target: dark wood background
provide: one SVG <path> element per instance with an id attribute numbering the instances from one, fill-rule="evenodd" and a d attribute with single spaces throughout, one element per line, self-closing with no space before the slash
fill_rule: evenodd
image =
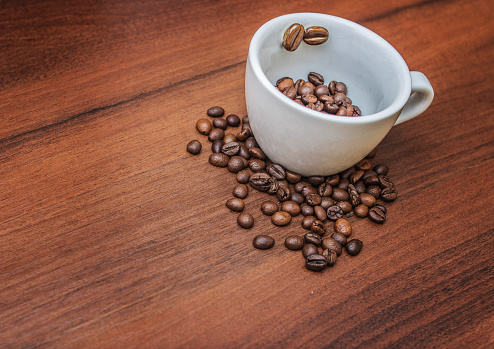
<path id="1" fill-rule="evenodd" d="M 420 347 L 485 348 L 494 346 L 494 221 L 493 217 L 494 123 L 494 49 L 493 2 L 483 0 L 325 1 L 135 1 L 0 1 L 0 347 L 302 347 L 306 348 L 391 347 Z M 393 129 L 379 146 L 376 161 L 386 162 L 401 196 L 389 208 L 388 221 L 381 227 L 367 220 L 353 219 L 355 236 L 364 241 L 364 251 L 357 257 L 342 256 L 334 268 L 317 274 L 306 270 L 300 253 L 289 251 L 282 245 L 285 235 L 302 232 L 299 217 L 287 228 L 276 228 L 258 209 L 265 196 L 252 192 L 245 208 L 257 218 L 253 230 L 237 227 L 235 214 L 224 207 L 235 181 L 231 173 L 208 165 L 209 144 L 193 127 L 209 106 L 222 105 L 227 112 L 245 116 L 244 75 L 248 44 L 256 29 L 269 19 L 286 13 L 306 11 L 323 12 L 356 21 L 383 36 L 402 54 L 411 69 L 426 73 L 437 96 L 426 113 Z M 257 251 L 251 245 L 254 234 L 269 233 L 277 240 L 273 250 Z M 200 138 L 204 151 L 195 158 L 184 151 L 187 141 Z"/>

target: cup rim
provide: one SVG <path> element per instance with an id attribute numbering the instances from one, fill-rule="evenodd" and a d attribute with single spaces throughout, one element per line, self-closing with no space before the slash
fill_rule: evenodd
<path id="1" fill-rule="evenodd" d="M 359 24 L 344 18 L 327 14 L 306 12 L 286 14 L 272 19 L 262 25 L 253 36 L 249 46 L 248 57 L 248 64 L 250 64 L 253 72 L 261 84 L 267 89 L 269 93 L 281 103 L 285 104 L 290 108 L 294 108 L 309 117 L 324 120 L 329 120 L 344 124 L 365 124 L 385 119 L 399 113 L 409 99 L 411 91 L 411 78 L 409 69 L 403 58 L 393 46 L 378 34 Z M 408 88 L 403 88 L 391 104 L 382 111 L 375 113 L 358 117 L 344 117 L 331 114 L 327 114 L 313 110 L 294 102 L 279 92 L 270 82 L 261 67 L 259 56 L 261 42 L 265 37 L 265 32 L 271 30 L 277 33 L 282 29 L 280 25 L 288 18 L 293 18 L 295 23 L 301 21 L 294 19 L 301 16 L 306 17 L 311 15 L 315 20 L 328 17 L 333 21 L 342 23 L 346 25 L 351 26 L 365 33 L 374 40 L 379 41 L 390 49 L 394 56 L 397 65 L 403 67 L 398 71 L 403 75 L 404 83 Z"/>

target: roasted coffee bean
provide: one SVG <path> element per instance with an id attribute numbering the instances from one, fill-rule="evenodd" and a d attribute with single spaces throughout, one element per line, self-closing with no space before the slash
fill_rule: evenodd
<path id="1" fill-rule="evenodd" d="M 346 247 L 345 245 L 346 250 L 349 255 L 354 256 L 359 254 L 363 246 L 363 244 L 361 240 L 357 239 L 353 239 L 349 241 L 348 241 Z"/>
<path id="2" fill-rule="evenodd" d="M 360 218 L 363 218 L 367 216 L 369 211 L 369 207 L 363 204 L 359 204 L 358 206 L 354 207 L 354 209 L 353 210 L 355 215 Z"/>
<path id="3" fill-rule="evenodd" d="M 334 98 L 334 102 L 340 107 L 346 107 L 346 98 L 345 94 L 341 93 L 335 93 L 333 97 Z M 343 115 L 345 114 L 340 114 Z"/>
<path id="4" fill-rule="evenodd" d="M 211 149 L 213 153 L 221 153 L 222 148 L 224 144 L 223 140 L 216 140 L 212 142 Z"/>
<path id="5" fill-rule="evenodd" d="M 336 203 L 336 201 L 329 197 L 322 197 L 320 206 L 324 208 L 324 210 L 326 210 L 331 206 L 335 205 Z"/>
<path id="6" fill-rule="evenodd" d="M 334 239 L 330 237 L 326 237 L 321 241 L 321 245 L 323 249 L 329 249 L 335 251 L 338 256 L 341 254 L 342 250 L 342 245 Z"/>
<path id="7" fill-rule="evenodd" d="M 250 153 L 249 153 L 247 148 L 244 144 L 240 144 L 240 151 L 239 149 L 238 155 L 248 160 L 250 159 Z"/>
<path id="8" fill-rule="evenodd" d="M 389 178 L 384 175 L 380 175 L 378 176 L 379 182 L 380 187 L 384 189 L 384 188 L 389 187 L 394 187 L 394 185 L 389 179 Z"/>
<path id="9" fill-rule="evenodd" d="M 336 220 L 343 217 L 344 214 L 342 209 L 341 207 L 337 205 L 334 205 L 329 208 L 328 207 L 327 213 L 328 219 L 335 221 Z"/>
<path id="10" fill-rule="evenodd" d="M 297 91 L 300 96 L 301 97 L 305 95 L 312 94 L 314 93 L 315 86 L 310 82 L 307 81 L 300 85 L 300 86 Z"/>
<path id="11" fill-rule="evenodd" d="M 314 206 L 314 213 L 318 220 L 323 221 L 327 219 L 327 216 L 326 209 L 325 209 L 321 206 Z"/>
<path id="12" fill-rule="evenodd" d="M 347 191 L 348 187 L 349 183 L 350 185 L 350 180 L 347 178 L 343 178 L 341 179 L 340 180 L 340 181 L 338 185 L 338 188 L 342 189 L 346 191 Z"/>
<path id="13" fill-rule="evenodd" d="M 324 104 L 324 110 L 330 114 L 335 114 L 338 112 L 339 108 L 339 107 L 334 101 L 334 99 L 323 102 L 325 103 Z"/>
<path id="14" fill-rule="evenodd" d="M 312 244 L 305 244 L 302 249 L 302 253 L 305 258 L 307 258 L 312 255 L 314 254 L 318 254 L 319 252 L 318 247 Z"/>
<path id="15" fill-rule="evenodd" d="M 244 184 L 239 184 L 235 186 L 232 192 L 233 196 L 240 199 L 245 199 L 248 195 L 249 191 L 248 187 Z"/>
<path id="16" fill-rule="evenodd" d="M 303 189 L 306 187 L 310 186 L 311 185 L 307 182 L 303 181 L 300 181 L 294 184 L 294 189 L 295 191 L 304 195 L 303 193 Z"/>
<path id="17" fill-rule="evenodd" d="M 281 210 L 288 213 L 293 217 L 297 216 L 300 214 L 301 210 L 300 205 L 293 201 L 289 200 L 288 201 L 284 201 L 281 206 Z"/>
<path id="18" fill-rule="evenodd" d="M 219 167 L 225 167 L 227 166 L 230 159 L 228 156 L 222 153 L 212 153 L 209 157 L 209 163 L 214 166 Z"/>
<path id="19" fill-rule="evenodd" d="M 270 179 L 270 186 L 268 190 L 267 189 L 267 193 L 271 195 L 276 194 L 279 189 L 279 182 L 272 177 Z"/>
<path id="20" fill-rule="evenodd" d="M 314 86 L 323 85 L 324 83 L 324 78 L 321 74 L 314 72 L 310 72 L 308 75 L 308 81 L 312 83 Z"/>
<path id="21" fill-rule="evenodd" d="M 311 103 L 316 103 L 318 99 L 314 94 L 310 93 L 309 94 L 303 95 L 301 99 L 302 101 L 305 105 L 309 105 Z"/>
<path id="22" fill-rule="evenodd" d="M 347 114 L 348 112 L 346 108 L 342 106 L 343 107 L 340 107 L 336 113 L 336 115 L 341 116 L 345 116 L 349 115 Z"/>
<path id="23" fill-rule="evenodd" d="M 311 176 L 307 178 L 307 182 L 314 186 L 318 186 L 325 182 L 325 178 L 322 176 Z"/>
<path id="24" fill-rule="evenodd" d="M 212 129 L 212 126 L 210 121 L 208 120 L 210 119 L 202 118 L 196 122 L 196 128 L 198 132 L 204 135 L 208 135 Z"/>
<path id="25" fill-rule="evenodd" d="M 224 110 L 222 107 L 218 106 L 216 106 L 209 108 L 207 111 L 207 115 L 209 115 L 211 117 L 220 117 L 224 115 Z"/>
<path id="26" fill-rule="evenodd" d="M 187 151 L 191 154 L 196 155 L 200 153 L 202 148 L 202 144 L 197 140 L 191 140 L 187 145 Z"/>
<path id="27" fill-rule="evenodd" d="M 345 170 L 340 172 L 339 175 L 341 180 L 342 179 L 347 178 L 347 180 L 354 171 L 355 173 L 355 169 L 353 166 Z"/>
<path id="28" fill-rule="evenodd" d="M 310 45 L 319 45 L 324 43 L 328 40 L 329 36 L 329 34 L 326 28 L 319 26 L 312 26 L 305 29 L 303 37 L 304 42 Z"/>
<path id="29" fill-rule="evenodd" d="M 225 134 L 224 130 L 218 128 L 214 128 L 209 132 L 208 139 L 211 143 L 212 142 L 216 140 L 221 140 L 224 138 Z"/>
<path id="30" fill-rule="evenodd" d="M 312 271 L 316 271 L 318 272 L 324 270 L 327 265 L 327 259 L 323 255 L 317 254 L 313 254 L 309 256 L 308 256 L 305 264 L 307 269 Z"/>
<path id="31" fill-rule="evenodd" d="M 292 217 L 289 213 L 281 211 L 276 211 L 271 217 L 272 223 L 278 226 L 284 226 L 288 225 L 291 221 Z"/>
<path id="32" fill-rule="evenodd" d="M 291 235 L 286 238 L 284 243 L 286 247 L 290 250 L 300 250 L 303 248 L 304 244 L 304 240 L 301 236 L 295 235 Z"/>
<path id="33" fill-rule="evenodd" d="M 249 213 L 243 212 L 239 214 L 239 215 L 237 218 L 237 223 L 243 228 L 249 229 L 250 228 L 254 225 L 254 217 Z"/>
<path id="34" fill-rule="evenodd" d="M 347 191 L 343 189 L 339 188 L 333 188 L 333 191 L 331 197 L 332 198 L 337 201 L 348 201 L 349 199 L 349 195 Z"/>
<path id="35" fill-rule="evenodd" d="M 276 84 L 276 85 L 281 92 L 283 92 L 290 88 L 294 87 L 294 83 L 292 79 L 288 77 L 284 77 L 279 79 L 278 80 Z"/>
<path id="36" fill-rule="evenodd" d="M 351 235 L 352 233 L 352 226 L 350 222 L 346 219 L 344 218 L 340 218 L 336 220 L 334 224 L 334 228 L 336 232 L 342 234 L 347 237 Z"/>
<path id="37" fill-rule="evenodd" d="M 305 202 L 301 204 L 301 211 L 302 215 L 306 216 L 310 216 L 314 215 L 314 208 Z"/>
<path id="38" fill-rule="evenodd" d="M 240 116 L 238 116 L 234 114 L 231 114 L 226 117 L 226 119 L 227 125 L 231 127 L 236 127 L 240 125 L 241 121 L 239 117 Z"/>
<path id="39" fill-rule="evenodd" d="M 241 130 L 243 131 L 248 130 L 250 133 L 250 135 L 253 135 L 252 130 L 249 123 L 244 123 L 243 125 L 242 123 Z"/>
<path id="40" fill-rule="evenodd" d="M 245 129 L 239 132 L 235 135 L 238 140 L 243 141 L 244 141 L 251 136 L 251 132 L 250 129 Z"/>
<path id="41" fill-rule="evenodd" d="M 304 198 L 301 194 L 292 191 L 291 194 L 291 200 L 295 202 L 300 205 L 303 203 L 304 203 Z"/>
<path id="42" fill-rule="evenodd" d="M 360 116 L 362 115 L 361 111 L 359 107 L 355 105 L 352 105 L 353 109 L 353 112 L 351 116 Z"/>
<path id="43" fill-rule="evenodd" d="M 238 154 L 240 150 L 240 144 L 236 142 L 230 142 L 224 144 L 221 151 L 225 154 L 229 156 L 233 156 Z"/>
<path id="44" fill-rule="evenodd" d="M 335 204 L 342 208 L 344 214 L 347 214 L 351 212 L 353 208 L 353 207 L 349 201 L 339 201 Z"/>
<path id="45" fill-rule="evenodd" d="M 374 206 L 376 202 L 376 198 L 371 195 L 372 194 L 365 193 L 361 193 L 360 195 L 360 199 L 361 203 L 365 205 L 370 208 Z"/>
<path id="46" fill-rule="evenodd" d="M 309 205 L 314 206 L 320 205 L 321 201 L 322 201 L 321 196 L 320 196 L 317 194 L 308 194 L 305 198 L 306 201 Z"/>
<path id="47" fill-rule="evenodd" d="M 347 242 L 347 238 L 344 234 L 337 232 L 336 232 L 331 235 L 331 236 L 333 239 L 339 243 L 340 243 L 341 246 L 345 246 Z"/>
<path id="48" fill-rule="evenodd" d="M 226 201 L 226 205 L 230 210 L 234 211 L 239 212 L 243 211 L 245 204 L 243 200 L 239 198 L 231 198 Z"/>
<path id="49" fill-rule="evenodd" d="M 349 178 L 349 180 L 351 184 L 355 184 L 356 182 L 360 180 L 364 173 L 364 171 L 362 170 L 358 170 L 353 173 L 352 174 Z"/>
<path id="50" fill-rule="evenodd" d="M 377 175 L 382 175 L 386 176 L 389 170 L 387 165 L 380 163 L 381 164 L 377 164 L 373 167 L 373 171 L 376 172 Z"/>
<path id="51" fill-rule="evenodd" d="M 305 216 L 302 220 L 301 224 L 304 229 L 311 230 L 312 223 L 318 219 L 314 216 Z"/>
<path id="52" fill-rule="evenodd" d="M 301 175 L 290 171 L 285 170 L 285 177 L 288 182 L 292 184 L 299 182 L 301 179 Z"/>
<path id="53" fill-rule="evenodd" d="M 268 172 L 269 173 L 275 178 L 278 180 L 282 180 L 285 179 L 286 174 L 285 169 L 281 166 L 277 164 L 272 164 L 267 168 Z"/>
<path id="54" fill-rule="evenodd" d="M 249 119 L 248 115 L 245 115 L 242 119 L 242 123 L 245 124 L 249 124 Z"/>
<path id="55" fill-rule="evenodd" d="M 392 187 L 385 187 L 381 192 L 381 197 L 384 201 L 388 201 L 388 202 L 396 200 L 398 195 L 396 190 Z"/>
<path id="56" fill-rule="evenodd" d="M 330 184 L 326 183 L 323 183 L 318 186 L 318 194 L 323 197 L 327 197 L 331 196 L 333 189 Z"/>
<path id="57" fill-rule="evenodd" d="M 363 176 L 362 176 L 361 180 L 365 181 L 364 182 L 365 184 L 366 179 L 372 176 L 375 176 L 377 179 L 377 174 L 372 170 L 369 170 L 365 171 Z M 370 185 L 373 184 L 377 184 L 375 183 L 370 183 Z"/>
<path id="58" fill-rule="evenodd" d="M 320 220 L 317 219 L 312 222 L 311 227 L 310 229 L 312 233 L 319 234 L 317 235 L 324 236 L 326 232 L 326 230 L 324 224 L 321 220 Z"/>
<path id="59" fill-rule="evenodd" d="M 360 203 L 360 196 L 355 188 L 351 183 L 348 187 L 347 192 L 348 190 L 349 198 L 350 202 L 354 207 L 359 205 Z"/>
<path id="60" fill-rule="evenodd" d="M 327 183 L 333 187 L 337 187 L 339 183 L 340 179 L 340 178 L 338 174 L 335 174 L 326 179 L 326 183 Z"/>
<path id="61" fill-rule="evenodd" d="M 252 188 L 253 188 L 260 191 L 267 191 L 271 185 L 271 177 L 269 174 L 263 173 L 254 173 L 254 174 L 250 176 L 249 182 Z"/>
<path id="62" fill-rule="evenodd" d="M 275 240 L 271 237 L 267 235 L 258 235 L 254 237 L 253 242 L 253 246 L 258 249 L 264 250 L 269 249 L 273 247 L 275 243 Z"/>
<path id="63" fill-rule="evenodd" d="M 375 157 L 377 153 L 377 147 L 373 149 L 365 158 L 367 159 L 371 159 Z"/>
<path id="64" fill-rule="evenodd" d="M 270 216 L 272 215 L 279 210 L 279 208 L 277 202 L 273 200 L 269 200 L 264 202 L 263 202 L 261 206 L 261 212 L 266 215 Z"/>
<path id="65" fill-rule="evenodd" d="M 245 168 L 247 164 L 247 160 L 242 157 L 238 156 L 232 156 L 229 160 L 227 166 L 228 170 L 233 173 L 237 173 Z"/>
<path id="66" fill-rule="evenodd" d="M 312 186 L 313 185 L 308 184 L 302 188 L 301 194 L 306 198 L 307 196 L 312 194 L 317 195 L 317 189 Z"/>
<path id="67" fill-rule="evenodd" d="M 376 223 L 383 224 L 386 220 L 386 214 L 381 209 L 377 207 L 374 207 L 370 209 L 368 215 L 370 220 Z"/>
<path id="68" fill-rule="evenodd" d="M 236 142 L 237 140 L 236 136 L 231 133 L 226 133 L 224 137 L 223 136 L 223 141 L 225 144 L 228 143 L 232 142 Z"/>
<path id="69" fill-rule="evenodd" d="M 367 188 L 363 182 L 364 181 L 359 181 L 355 183 L 354 186 L 358 193 L 361 194 L 366 192 Z"/>
<path id="70" fill-rule="evenodd" d="M 303 39 L 304 33 L 304 28 L 301 24 L 295 23 L 294 23 L 287 29 L 286 30 L 283 37 L 282 46 L 288 51 L 292 51 L 296 50 L 299 46 Z"/>
<path id="71" fill-rule="evenodd" d="M 327 101 L 329 97 L 329 90 L 327 86 L 322 84 L 320 84 L 316 86 L 314 90 L 314 93 L 319 100 L 320 101 L 323 103 Z"/>
<path id="72" fill-rule="evenodd" d="M 375 205 L 375 207 L 380 209 L 380 210 L 386 214 L 387 212 L 387 210 L 385 206 L 381 205 Z"/>
<path id="73" fill-rule="evenodd" d="M 372 168 L 371 163 L 370 161 L 364 158 L 355 165 L 356 168 L 363 171 L 367 171 L 371 169 Z"/>
<path id="74" fill-rule="evenodd" d="M 379 186 L 375 185 L 372 185 L 367 188 L 367 193 L 368 193 L 373 196 L 373 197 L 377 199 L 380 198 L 381 192 L 381 188 Z"/>
<path id="75" fill-rule="evenodd" d="M 264 161 L 259 159 L 252 159 L 248 161 L 249 167 L 253 172 L 258 172 L 264 170 L 266 166 Z"/>
<path id="76" fill-rule="evenodd" d="M 294 99 L 295 99 L 297 95 L 297 91 L 296 90 L 294 86 L 290 87 L 284 91 L 283 92 L 284 95 L 293 100 Z"/>
<path id="77" fill-rule="evenodd" d="M 370 175 L 364 179 L 364 183 L 368 186 L 375 185 L 379 185 L 380 182 L 378 176 L 372 174 Z M 374 172 L 373 170 L 372 172 Z"/>
<path id="78" fill-rule="evenodd" d="M 236 179 L 238 183 L 245 184 L 249 183 L 250 175 L 250 173 L 246 170 L 240 170 L 236 175 Z"/>
<path id="79" fill-rule="evenodd" d="M 228 125 L 226 120 L 222 118 L 215 118 L 212 123 L 215 128 L 219 128 L 225 130 L 227 129 Z"/>
<path id="80" fill-rule="evenodd" d="M 323 250 L 322 254 L 327 260 L 327 266 L 332 266 L 336 263 L 337 259 L 337 255 L 335 251 L 328 249 L 324 249 L 326 250 Z"/>
<path id="81" fill-rule="evenodd" d="M 276 195 L 279 201 L 285 201 L 290 200 L 291 196 L 291 193 L 289 187 L 281 186 L 277 189 Z"/>
<path id="82" fill-rule="evenodd" d="M 331 81 L 329 85 L 328 86 L 330 90 L 331 94 L 341 93 L 345 95 L 347 94 L 347 87 L 343 82 Z"/>
<path id="83" fill-rule="evenodd" d="M 308 244 L 312 244 L 316 246 L 320 246 L 321 244 L 322 239 L 321 238 L 318 234 L 312 233 L 306 233 L 304 236 L 304 241 Z"/>
<path id="84" fill-rule="evenodd" d="M 253 136 L 247 138 L 244 143 L 247 148 L 249 149 L 254 147 L 258 147 L 258 146 L 257 142 Z"/>
<path id="85" fill-rule="evenodd" d="M 249 149 L 249 152 L 253 158 L 262 160 L 266 160 L 266 156 L 265 154 L 260 148 L 256 147 L 253 147 Z"/>

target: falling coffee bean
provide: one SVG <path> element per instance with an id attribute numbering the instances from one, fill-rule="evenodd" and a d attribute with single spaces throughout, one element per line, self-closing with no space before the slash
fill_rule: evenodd
<path id="1" fill-rule="evenodd" d="M 328 30 L 326 28 L 319 26 L 312 26 L 307 28 L 306 27 L 303 38 L 304 42 L 310 45 L 319 45 L 324 43 L 328 40 L 329 36 Z"/>
<path id="2" fill-rule="evenodd" d="M 295 23 L 294 23 L 287 29 L 286 30 L 283 37 L 282 46 L 288 51 L 295 51 L 299 46 L 302 41 L 304 34 L 304 28 L 301 24 Z"/>

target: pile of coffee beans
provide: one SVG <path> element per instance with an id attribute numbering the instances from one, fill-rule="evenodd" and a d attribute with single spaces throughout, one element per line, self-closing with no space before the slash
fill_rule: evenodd
<path id="1" fill-rule="evenodd" d="M 323 113 L 341 116 L 361 116 L 361 111 L 359 107 L 353 104 L 352 100 L 347 97 L 347 87 L 345 83 L 333 80 L 326 85 L 324 83 L 324 78 L 321 74 L 314 72 L 309 72 L 307 80 L 299 79 L 295 82 L 292 78 L 288 77 L 281 78 L 277 81 L 276 86 L 280 92 L 297 103 L 312 109 Z"/>
<path id="2" fill-rule="evenodd" d="M 302 41 L 309 45 L 319 45 L 325 43 L 329 37 L 329 33 L 327 29 L 323 27 L 319 26 L 311 26 L 304 30 L 304 26 L 298 23 L 294 23 L 288 27 L 284 33 L 282 45 L 287 51 L 295 51 L 300 45 Z"/>
<path id="3" fill-rule="evenodd" d="M 256 142 L 249 123 L 248 116 L 241 118 L 234 114 L 224 117 L 225 113 L 223 107 L 215 106 L 207 110 L 207 115 L 211 118 L 200 118 L 196 124 L 196 130 L 211 142 L 210 164 L 216 167 L 222 167 L 234 174 L 237 182 L 232 191 L 232 196 L 225 201 L 226 207 L 232 211 L 238 213 L 237 222 L 240 227 L 250 229 L 255 225 L 253 214 L 244 211 L 246 207 L 245 200 L 252 189 L 266 194 L 267 198 L 259 208 L 264 215 L 270 218 L 272 223 L 277 226 L 287 226 L 292 222 L 292 218 L 302 215 L 301 227 L 307 231 L 303 234 L 287 236 L 284 243 L 288 250 L 302 250 L 307 270 L 320 271 L 335 264 L 337 259 L 344 251 L 351 256 L 359 255 L 363 245 L 362 241 L 352 237 L 353 231 L 349 217 L 367 218 L 371 221 L 380 224 L 386 222 L 387 210 L 384 204 L 393 201 L 397 198 L 397 192 L 394 185 L 387 176 L 389 167 L 381 163 L 372 165 L 371 160 L 376 156 L 376 149 L 349 169 L 330 176 L 316 176 L 304 177 L 270 161 Z M 274 246 L 275 240 L 267 234 L 255 235 L 253 246 L 259 249 L 268 249 Z M 187 144 L 187 151 L 194 155 L 200 154 L 202 147 L 199 140 L 193 140 Z"/>

